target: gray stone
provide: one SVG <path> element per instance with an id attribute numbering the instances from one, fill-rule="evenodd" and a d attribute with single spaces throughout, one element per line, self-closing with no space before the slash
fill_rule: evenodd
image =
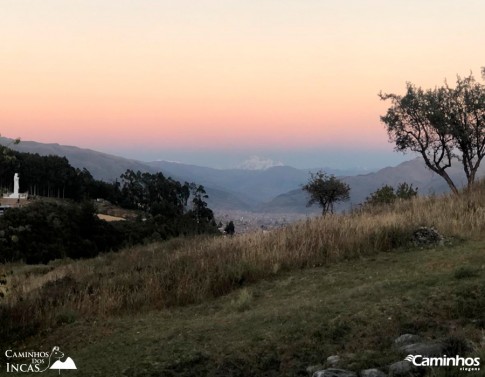
<path id="1" fill-rule="evenodd" d="M 415 376 L 415 373 L 416 369 L 410 362 L 406 361 L 400 361 L 395 363 L 394 363 L 389 366 L 389 376 L 392 377 L 410 377 Z"/>
<path id="2" fill-rule="evenodd" d="M 339 363 L 340 359 L 341 358 L 337 355 L 332 355 L 327 358 L 327 360 L 326 360 L 328 365 L 333 367 L 337 365 Z"/>
<path id="3" fill-rule="evenodd" d="M 419 247 L 429 246 L 434 245 L 444 245 L 444 237 L 435 229 L 431 227 L 421 227 L 413 232 L 413 240 L 415 245 Z"/>
<path id="4" fill-rule="evenodd" d="M 438 357 L 443 355 L 444 349 L 444 345 L 440 342 L 429 342 L 427 343 L 424 342 L 420 343 L 415 343 L 402 346 L 400 350 L 407 354 L 427 356 L 430 357 Z"/>
<path id="5" fill-rule="evenodd" d="M 395 347 L 396 346 L 400 348 L 403 346 L 420 342 L 421 338 L 417 335 L 411 334 L 402 334 L 394 340 Z"/>
<path id="6" fill-rule="evenodd" d="M 329 369 L 322 370 L 320 371 L 316 371 L 313 375 L 313 377 L 357 377 L 357 374 L 354 372 L 346 370 L 333 368 L 329 368 Z"/>
<path id="7" fill-rule="evenodd" d="M 318 365 L 311 365 L 306 368 L 306 372 L 310 374 L 312 374 L 320 370 L 323 370 L 324 368 L 325 367 L 321 364 L 316 364 Z"/>
<path id="8" fill-rule="evenodd" d="M 375 369 L 368 369 L 360 371 L 360 375 L 362 377 L 387 377 L 387 375 L 383 372 L 381 370 Z"/>

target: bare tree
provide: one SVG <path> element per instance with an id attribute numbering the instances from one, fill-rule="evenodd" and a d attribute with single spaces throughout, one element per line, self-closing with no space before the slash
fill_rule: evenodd
<path id="1" fill-rule="evenodd" d="M 390 100 L 392 104 L 381 120 L 386 126 L 390 142 L 394 142 L 396 151 L 412 151 L 420 154 L 428 168 L 443 177 L 453 192 L 458 194 L 458 189 L 447 171 L 455 158 L 461 162 L 466 176 L 469 188 L 474 184 L 477 171 L 485 154 L 485 86 L 477 82 L 471 74 L 465 78 L 457 78 L 456 88 L 452 88 L 446 83 L 441 87 L 425 90 L 408 83 L 406 94 L 402 96 L 394 94 L 378 94 L 382 100 Z"/>

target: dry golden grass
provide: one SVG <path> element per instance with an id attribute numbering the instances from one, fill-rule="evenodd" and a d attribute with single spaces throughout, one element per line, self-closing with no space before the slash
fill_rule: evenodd
<path id="1" fill-rule="evenodd" d="M 3 327 L 4 336 L 20 332 L 36 331 L 36 327 L 61 321 L 68 317 L 98 317 L 191 304 L 222 295 L 249 283 L 273 276 L 281 271 L 319 266 L 345 259 L 353 258 L 408 245 L 412 231 L 421 226 L 432 226 L 447 237 L 478 240 L 485 232 L 485 184 L 479 184 L 474 191 L 455 196 L 419 198 L 384 207 L 368 209 L 345 215 L 333 215 L 305 221 L 267 233 L 254 233 L 228 238 L 219 237 L 211 238 L 176 239 L 171 241 L 132 248 L 115 254 L 106 254 L 91 260 L 61 263 L 50 266 L 47 274 L 18 273 L 10 278 L 10 294 L 5 297 L 0 308 L 11 322 Z"/>

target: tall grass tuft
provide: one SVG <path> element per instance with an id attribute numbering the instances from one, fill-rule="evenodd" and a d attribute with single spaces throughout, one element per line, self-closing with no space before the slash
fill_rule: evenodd
<path id="1" fill-rule="evenodd" d="M 39 328 L 61 322 L 70 322 L 80 318 L 103 317 L 198 303 L 211 298 L 223 295 L 256 281 L 290 270 L 320 266 L 341 260 L 361 257 L 407 245 L 413 231 L 421 226 L 432 226 L 447 237 L 478 239 L 485 233 L 485 184 L 481 183 L 471 192 L 465 192 L 458 196 L 446 195 L 439 197 L 416 198 L 384 207 L 367 209 L 344 215 L 332 215 L 304 221 L 267 233 L 253 233 L 229 238 L 215 237 L 180 239 L 131 248 L 115 254 L 105 254 L 90 260 L 50 264 L 43 273 L 30 273 L 26 267 L 10 278 L 9 294 L 0 301 L 1 337 L 7 339 L 33 333 Z M 13 266 L 4 266 L 7 272 Z"/>

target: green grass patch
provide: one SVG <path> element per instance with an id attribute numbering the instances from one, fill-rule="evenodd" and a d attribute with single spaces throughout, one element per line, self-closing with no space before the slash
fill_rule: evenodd
<path id="1" fill-rule="evenodd" d="M 475 267 L 469 266 L 462 266 L 455 269 L 454 273 L 454 277 L 457 279 L 464 279 L 476 277 L 480 275 L 480 269 Z"/>
<path id="2" fill-rule="evenodd" d="M 485 302 L 485 276 L 481 274 L 457 278 L 458 266 L 485 266 L 485 242 L 469 242 L 455 246 L 379 254 L 371 257 L 341 262 L 329 266 L 283 273 L 275 277 L 252 284 L 222 297 L 198 305 L 85 321 L 75 313 L 59 313 L 60 321 L 56 327 L 42 330 L 35 335 L 18 341 L 15 347 L 22 349 L 48 349 L 56 344 L 77 362 L 78 371 L 71 374 L 82 376 L 222 376 L 308 376 L 307 367 L 314 365 L 325 365 L 327 356 L 340 355 L 342 367 L 358 371 L 366 368 L 381 367 L 404 357 L 393 348 L 393 339 L 404 333 L 416 333 L 426 339 L 450 339 L 450 347 L 462 350 L 464 338 L 470 342 L 469 354 L 484 355 L 483 341 Z M 444 376 L 444 372 L 435 369 L 433 373 Z"/>

